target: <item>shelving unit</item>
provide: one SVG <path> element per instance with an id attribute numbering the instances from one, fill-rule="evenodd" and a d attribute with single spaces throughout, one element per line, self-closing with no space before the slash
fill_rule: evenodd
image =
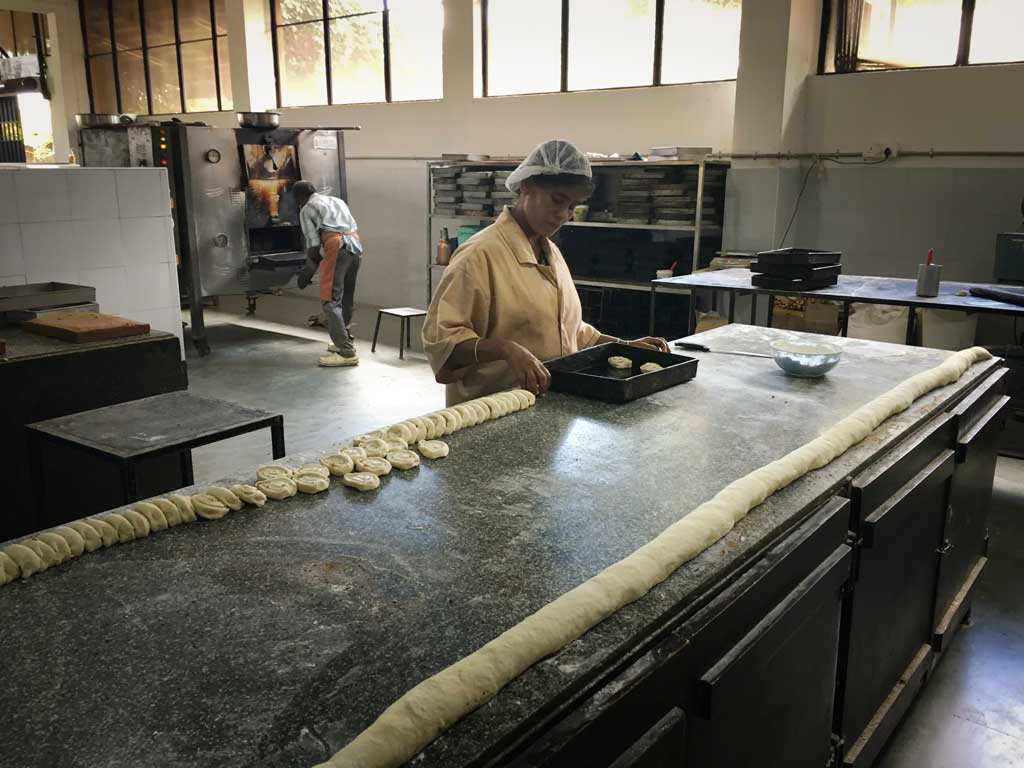
<path id="1" fill-rule="evenodd" d="M 680 207 L 669 215 L 686 216 L 678 222 L 641 223 L 630 221 L 570 221 L 563 226 L 562 234 L 592 230 L 603 231 L 652 232 L 651 249 L 665 241 L 692 240 L 684 246 L 689 258 L 676 261 L 675 275 L 688 274 L 701 267 L 701 252 L 708 239 L 721 238 L 724 209 L 724 186 L 729 163 L 724 160 L 696 160 L 622 161 L 598 161 L 593 163 L 595 192 L 590 202 L 590 213 L 600 212 L 607 216 L 615 216 L 622 207 L 642 210 L 646 207 L 651 217 L 666 207 L 663 203 L 656 207 L 657 195 L 672 196 Z M 427 298 L 429 303 L 444 268 L 433 263 L 440 228 L 447 227 L 452 238 L 459 226 L 487 226 L 496 220 L 496 215 L 463 214 L 449 211 L 437 212 L 435 202 L 437 171 L 443 167 L 449 175 L 454 166 L 458 174 L 488 171 L 508 172 L 519 164 L 518 158 L 489 161 L 428 161 L 427 166 L 427 205 L 429 210 L 427 233 Z M 574 283 L 584 289 L 649 293 L 654 273 L 633 279 L 596 274 L 588 275 L 573 267 Z M 447 183 L 439 193 L 449 199 L 442 207 L 455 206 L 468 199 L 461 196 L 465 189 L 449 176 L 440 180 Z M 499 210 L 499 203 L 491 207 L 485 202 L 487 214 Z M 633 193 L 631 197 L 620 197 L 623 186 Z M 563 253 L 572 266 L 571 254 L 562 246 Z M 649 186 L 649 195 L 643 195 L 645 183 Z M 653 190 L 667 187 L 675 188 L 659 192 Z"/>

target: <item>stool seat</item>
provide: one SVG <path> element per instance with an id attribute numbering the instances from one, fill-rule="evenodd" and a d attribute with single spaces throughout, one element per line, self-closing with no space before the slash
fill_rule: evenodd
<path id="1" fill-rule="evenodd" d="M 400 318 L 400 334 L 399 345 L 400 359 L 404 359 L 404 350 L 407 346 L 411 347 L 411 318 L 420 317 L 427 315 L 427 310 L 413 307 L 397 307 L 395 308 L 380 308 L 378 312 L 371 349 L 371 353 L 375 352 L 382 316 L 386 315 Z"/>

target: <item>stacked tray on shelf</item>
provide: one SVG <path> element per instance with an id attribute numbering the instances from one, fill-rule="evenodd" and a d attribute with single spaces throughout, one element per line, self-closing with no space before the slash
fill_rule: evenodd
<path id="1" fill-rule="evenodd" d="M 815 250 L 796 248 L 784 248 L 771 251 L 759 252 L 756 259 L 751 263 L 752 285 L 766 289 L 805 291 L 815 290 L 836 285 L 841 271 L 841 252 Z"/>
<path id="2" fill-rule="evenodd" d="M 470 215 L 493 216 L 494 206 L 492 195 L 494 190 L 494 171 L 468 171 L 464 170 L 459 176 L 456 183 L 462 194 L 462 201 L 455 205 L 459 215 Z"/>
<path id="3" fill-rule="evenodd" d="M 433 214 L 443 216 L 453 216 L 457 214 L 456 206 L 461 203 L 463 199 L 461 189 L 456 185 L 461 170 L 459 166 L 447 166 L 433 167 L 431 171 L 433 184 Z"/>

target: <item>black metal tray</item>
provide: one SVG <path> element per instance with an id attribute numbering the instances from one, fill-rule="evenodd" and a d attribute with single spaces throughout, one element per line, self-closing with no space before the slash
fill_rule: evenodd
<path id="1" fill-rule="evenodd" d="M 551 391 L 583 396 L 613 403 L 625 403 L 690 380 L 696 375 L 698 362 L 696 358 L 633 347 L 617 343 L 609 343 L 589 348 L 574 354 L 548 361 L 546 365 L 551 374 Z M 632 369 L 616 369 L 607 364 L 607 359 L 613 356 L 628 357 L 633 363 Z M 648 362 L 654 362 L 663 366 L 662 370 L 646 373 L 640 373 L 640 366 Z"/>
<path id="2" fill-rule="evenodd" d="M 755 255 L 760 265 L 771 264 L 810 265 L 827 265 L 839 263 L 843 253 L 834 251 L 826 251 L 798 248 L 784 248 L 775 250 L 759 252 Z"/>

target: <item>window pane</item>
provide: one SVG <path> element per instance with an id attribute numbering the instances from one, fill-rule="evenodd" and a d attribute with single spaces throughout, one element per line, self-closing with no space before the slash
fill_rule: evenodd
<path id="1" fill-rule="evenodd" d="M 444 19 L 443 4 L 441 0 L 391 0 L 389 16 L 392 94 L 392 101 L 439 99 L 443 98 L 442 42 Z"/>
<path id="2" fill-rule="evenodd" d="M 556 92 L 560 90 L 561 76 L 561 16 L 560 3 L 549 0 L 489 0 L 487 21 L 488 96 L 531 93 Z"/>
<path id="3" fill-rule="evenodd" d="M 83 0 L 87 45 L 89 54 L 105 53 L 111 51 L 108 9 L 106 0 Z"/>
<path id="4" fill-rule="evenodd" d="M 962 5 L 962 0 L 864 0 L 859 47 L 859 59 L 877 66 L 906 67 L 952 65 L 956 62 Z"/>
<path id="5" fill-rule="evenodd" d="M 0 10 L 0 47 L 13 56 L 15 52 L 15 47 L 13 25 L 13 12 Z"/>
<path id="6" fill-rule="evenodd" d="M 35 34 L 33 20 L 33 14 L 28 12 L 14 12 L 14 33 L 16 54 L 21 55 L 36 53 L 36 47 Z"/>
<path id="7" fill-rule="evenodd" d="M 156 47 L 148 50 L 150 72 L 151 92 L 154 114 L 169 114 L 181 112 L 180 90 L 175 46 Z"/>
<path id="8" fill-rule="evenodd" d="M 1018 0 L 976 0 L 971 41 L 970 63 L 986 63 L 1020 61 L 1024 60 L 1024 5 Z"/>
<path id="9" fill-rule="evenodd" d="M 276 0 L 276 19 L 278 24 L 284 24 L 319 19 L 323 18 L 323 5 L 322 0 Z"/>
<path id="10" fill-rule="evenodd" d="M 738 66 L 741 11 L 741 0 L 665 0 L 662 63 L 662 84 L 736 79 Z"/>
<path id="11" fill-rule="evenodd" d="M 653 84 L 655 0 L 604 0 L 599 12 L 592 3 L 585 0 L 570 0 L 568 78 L 568 89 L 573 90 L 648 85 Z"/>
<path id="12" fill-rule="evenodd" d="M 212 41 L 199 41 L 181 44 L 182 69 L 184 81 L 185 106 L 186 112 L 217 111 L 216 74 L 214 65 Z"/>
<path id="13" fill-rule="evenodd" d="M 217 38 L 219 75 L 221 87 L 221 109 L 226 111 L 233 109 L 232 85 L 231 81 L 229 39 L 223 36 Z"/>
<path id="14" fill-rule="evenodd" d="M 209 0 L 178 0 L 178 17 L 180 37 L 182 41 L 206 39 L 213 37 L 211 22 Z"/>
<path id="15" fill-rule="evenodd" d="M 52 116 L 50 102 L 42 97 L 41 93 L 19 93 L 17 97 L 22 124 L 26 154 L 26 162 L 31 163 L 51 163 L 55 162 L 53 142 Z"/>
<path id="16" fill-rule="evenodd" d="M 328 0 L 328 13 L 330 17 L 336 17 L 347 16 L 364 13 L 380 12 L 384 10 L 383 4 L 383 0 Z M 394 7 L 393 3 L 388 7 Z"/>
<path id="17" fill-rule="evenodd" d="M 89 70 L 92 89 L 93 104 L 92 108 L 95 113 L 118 113 L 116 98 L 113 70 L 113 59 L 111 54 L 106 54 L 89 58 Z"/>
<path id="18" fill-rule="evenodd" d="M 322 105 L 327 103 L 327 97 L 323 26 L 319 22 L 279 28 L 277 32 L 278 40 L 279 74 L 282 106 Z"/>
<path id="19" fill-rule="evenodd" d="M 139 114 L 148 114 L 149 110 L 146 97 L 146 88 L 143 61 L 143 54 L 141 50 L 127 52 L 121 52 L 117 53 L 118 74 L 120 83 L 121 103 L 121 108 L 123 112 Z"/>
<path id="20" fill-rule="evenodd" d="M 228 35 L 227 23 L 226 0 L 215 0 L 214 4 L 216 32 L 219 35 Z"/>
<path id="21" fill-rule="evenodd" d="M 376 102 L 385 101 L 382 13 L 330 20 L 332 84 L 333 104 L 343 104 Z"/>
<path id="22" fill-rule="evenodd" d="M 115 39 L 118 50 L 134 50 L 142 47 L 141 31 L 138 0 L 113 0 L 115 32 Z"/>
<path id="23" fill-rule="evenodd" d="M 161 45 L 173 44 L 175 40 L 173 11 L 171 0 L 145 0 L 144 5 L 147 45 L 151 47 Z"/>

